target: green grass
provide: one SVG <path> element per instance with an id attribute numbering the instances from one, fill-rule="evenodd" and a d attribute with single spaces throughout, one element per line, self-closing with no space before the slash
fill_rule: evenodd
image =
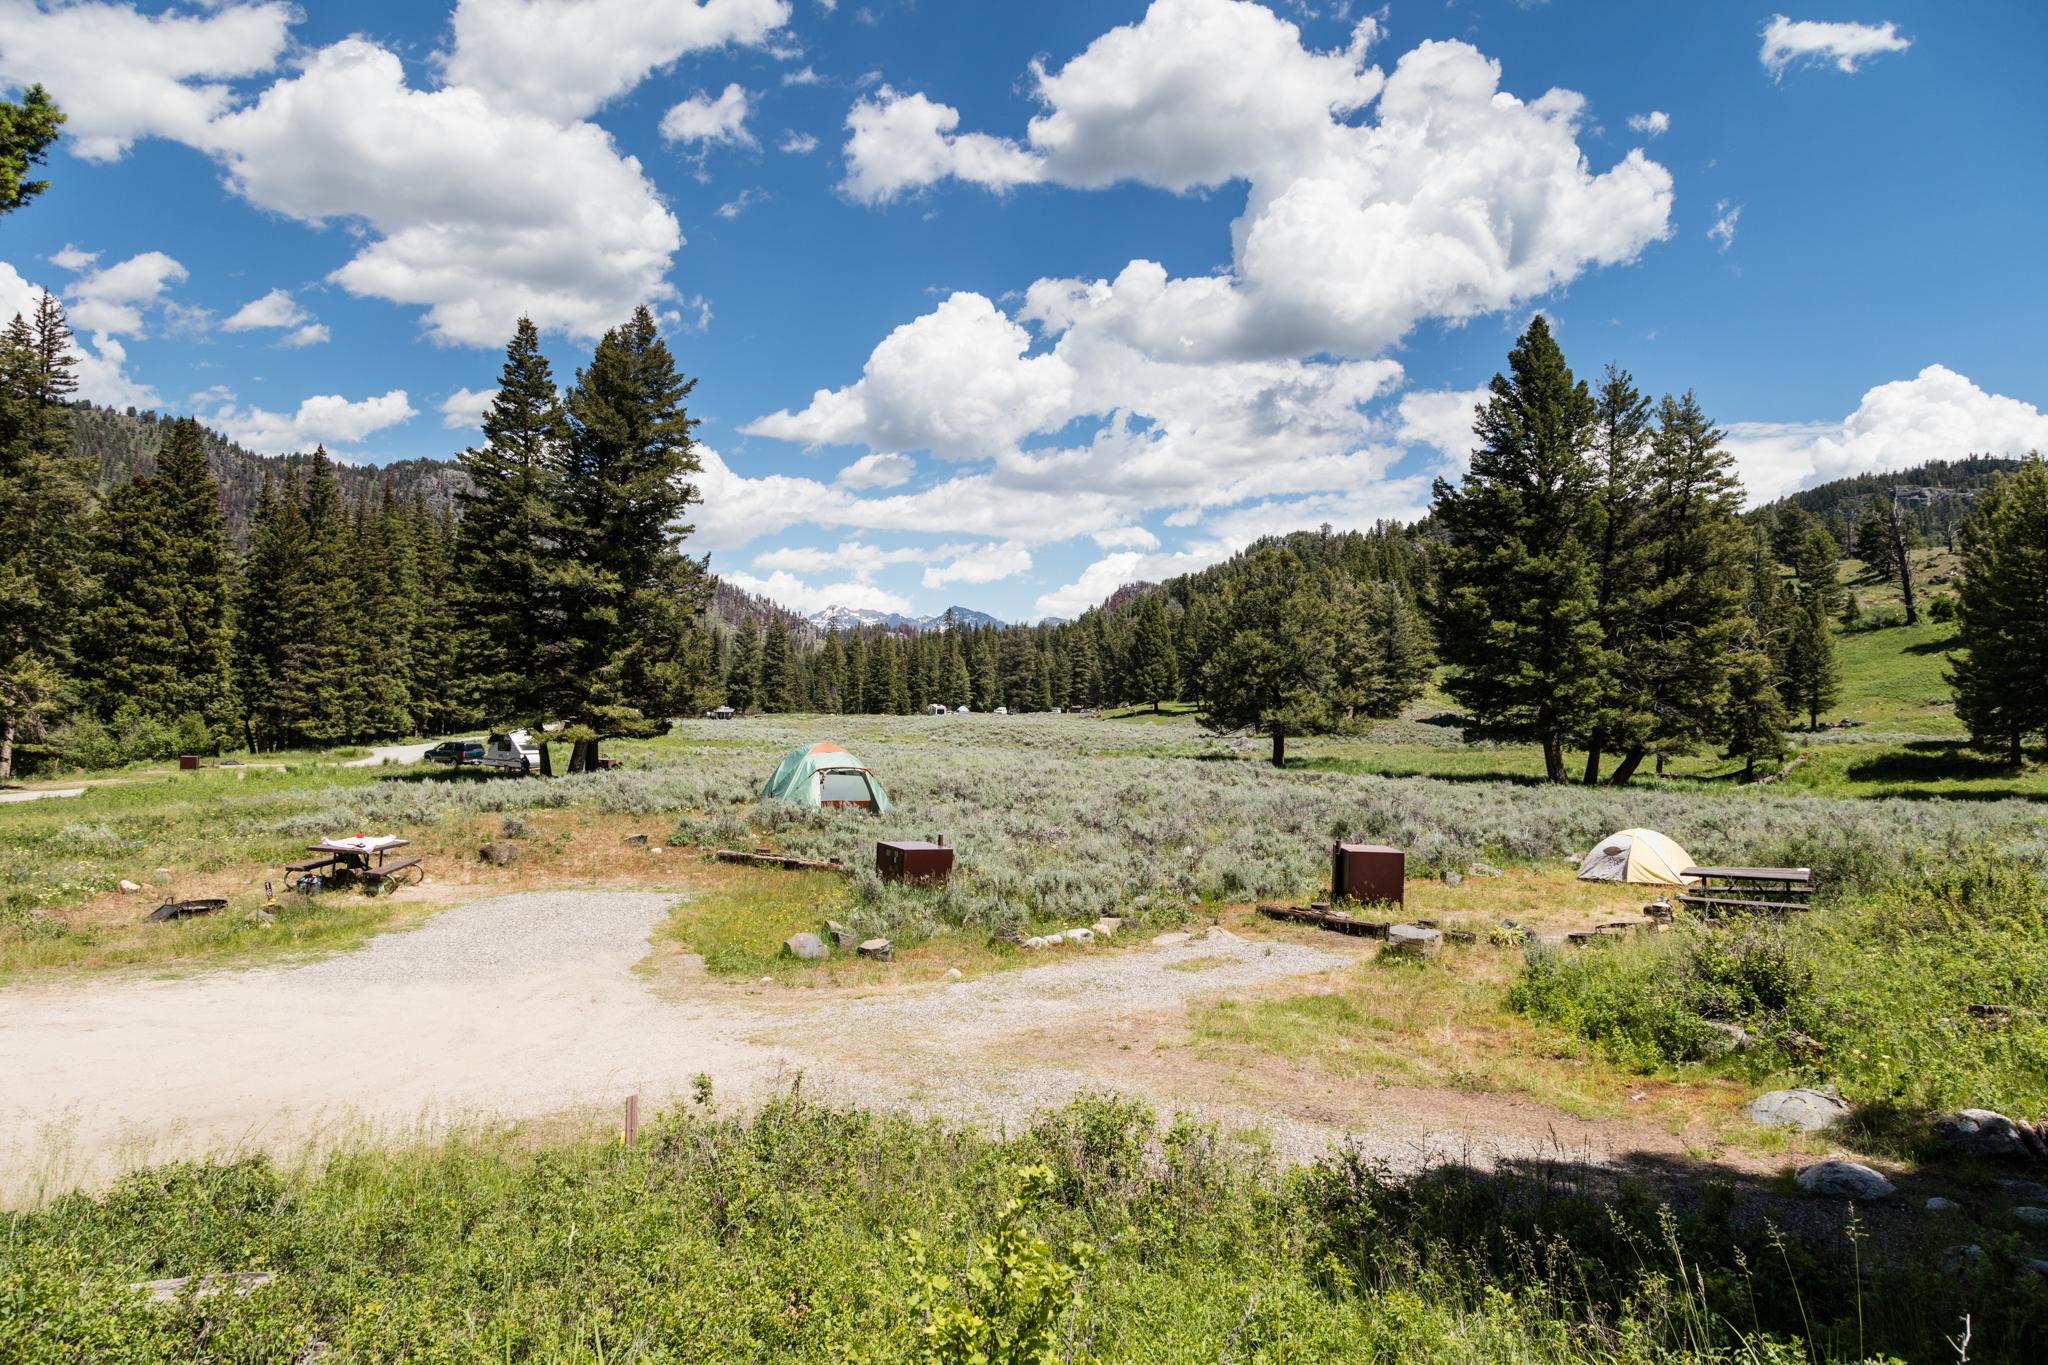
<path id="1" fill-rule="evenodd" d="M 1095 1096 L 1000 1140 L 899 1117 L 783 1099 L 741 1119 L 702 1109 L 656 1116 L 630 1151 L 607 1132 L 538 1142 L 515 1131 L 462 1135 L 429 1146 L 354 1151 L 280 1170 L 263 1158 L 135 1172 L 102 1197 L 68 1196 L 0 1224 L 0 1357 L 14 1363 L 347 1360 L 614 1362 L 1298 1362 L 1352 1360 L 1568 1365 L 1938 1359 L 1965 1311 L 1975 1313 L 1972 1361 L 2018 1361 L 2042 1345 L 2048 1293 L 2001 1248 L 1959 1281 L 1933 1267 L 1934 1252 L 1914 1237 L 1856 1265 L 1836 1252 L 1832 1231 L 1777 1243 L 1737 1207 L 1768 1208 L 1770 1188 L 1722 1184 L 1688 1208 L 1664 1208 L 1648 1187 L 1579 1185 L 1567 1171 L 1499 1181 L 1455 1165 L 1400 1180 L 1353 1155 L 1278 1174 L 1256 1152 L 1186 1120 L 1162 1128 L 1142 1105 Z M 275 1276 L 255 1291 L 149 1305 L 131 1282 L 232 1271 Z"/>

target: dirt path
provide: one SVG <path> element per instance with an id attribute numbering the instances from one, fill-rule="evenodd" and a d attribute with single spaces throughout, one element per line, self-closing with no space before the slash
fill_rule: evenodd
<path id="1" fill-rule="evenodd" d="M 1256 944 L 1217 930 L 1206 942 L 1134 951 L 1076 949 L 1044 966 L 854 999 L 779 988 L 752 994 L 709 982 L 659 995 L 633 968 L 674 898 L 662 892 L 522 892 L 443 911 L 418 929 L 379 936 L 357 952 L 305 965 L 160 980 L 26 987 L 0 993 L 0 1198 L 103 1180 L 128 1163 L 253 1146 L 290 1149 L 307 1141 L 481 1118 L 607 1111 L 636 1091 L 651 1105 L 688 1093 L 693 1076 L 710 1074 L 721 1099 L 754 1100 L 803 1076 L 807 1092 L 1014 1127 L 1084 1089 L 1118 1088 L 1236 1126 L 1268 1128 L 1284 1156 L 1314 1156 L 1350 1132 L 1399 1164 L 1445 1150 L 1521 1155 L 1566 1143 L 1597 1159 L 1609 1145 L 1675 1147 L 1654 1131 L 1597 1132 L 1535 1105 L 1498 1097 L 1390 1091 L 1369 1108 L 1287 1103 L 1148 1064 L 1145 1048 L 1120 1049 L 1177 1024 L 1191 996 L 1276 985 L 1347 965 L 1353 958 L 1302 944 Z"/>
<path id="2" fill-rule="evenodd" d="M 432 741 L 410 744 L 375 746 L 367 757 L 349 761 L 339 766 L 351 768 L 376 766 L 386 762 L 406 764 L 420 761 L 428 750 L 434 746 Z"/>
<path id="3" fill-rule="evenodd" d="M 11 803 L 30 802 L 42 799 L 77 797 L 82 795 L 87 788 L 81 786 L 62 789 L 34 789 L 7 791 L 0 791 L 0 803 Z"/>

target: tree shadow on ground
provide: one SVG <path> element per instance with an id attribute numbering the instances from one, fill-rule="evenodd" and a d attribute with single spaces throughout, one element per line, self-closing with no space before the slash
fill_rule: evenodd
<path id="1" fill-rule="evenodd" d="M 1853 760 L 1844 767 L 1845 776 L 1854 781 L 1910 788 L 1912 784 L 1949 783 L 2015 777 L 2015 770 L 2000 760 L 1971 752 L 1962 741 L 1929 740 L 1912 742 L 1900 748 Z M 1898 790 L 1885 793 L 1899 797 L 1980 800 L 2019 799 L 2041 801 L 2044 793 L 2013 787 L 1964 791 L 1947 788 L 1926 791 Z"/>
<path id="2" fill-rule="evenodd" d="M 1312 1177 L 1326 1247 L 1362 1283 L 1428 1282 L 1434 1269 L 1476 1271 L 1486 1282 L 1542 1298 L 1612 1310 L 1632 1298 L 1695 1324 L 1702 1339 L 1724 1325 L 1806 1344 L 1810 1360 L 1941 1359 L 1970 1314 L 1975 1335 L 1970 1360 L 2032 1361 L 2048 1353 L 2048 1286 L 2023 1239 L 1999 1231 L 1999 1213 L 1971 1185 L 1941 1172 L 1896 1175 L 1897 1193 L 1879 1202 L 1858 1205 L 1804 1194 L 1786 1174 L 1763 1174 L 1704 1158 L 1663 1153 L 1598 1154 L 1559 1146 L 1554 1154 L 1487 1162 L 1468 1155 L 1404 1177 L 1349 1150 L 1321 1164 Z M 1937 1191 L 1958 1200 L 1959 1210 L 1930 1216 L 1923 1201 Z M 1983 1252 L 1957 1269 L 1945 1252 L 1958 1245 L 1979 1245 Z"/>

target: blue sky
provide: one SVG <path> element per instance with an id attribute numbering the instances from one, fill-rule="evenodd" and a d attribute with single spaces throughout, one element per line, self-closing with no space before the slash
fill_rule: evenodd
<path id="1" fill-rule="evenodd" d="M 1416 0 L 1384 7 L 1207 0 L 1014 6 L 937 0 L 461 0 L 457 3 L 0 4 L 0 82 L 43 81 L 74 116 L 44 199 L 0 222 L 0 309 L 47 288 L 65 298 L 84 347 L 88 396 L 196 414 L 261 450 L 311 447 L 364 462 L 459 452 L 517 314 L 530 310 L 565 381 L 598 332 L 650 299 L 696 389 L 707 466 L 696 541 L 721 573 L 808 610 L 830 603 L 925 612 L 959 601 L 1014 619 L 1073 614 L 1123 582 L 1200 567 L 1268 531 L 1417 515 L 1432 476 L 1460 467 L 1472 400 L 1533 310 L 1546 312 L 1582 374 L 1616 360 L 1653 393 L 1691 387 L 1724 426 L 1755 494 L 1932 457 L 2048 446 L 2048 272 L 2040 268 L 2048 13 L 2034 3 L 1741 5 Z"/>

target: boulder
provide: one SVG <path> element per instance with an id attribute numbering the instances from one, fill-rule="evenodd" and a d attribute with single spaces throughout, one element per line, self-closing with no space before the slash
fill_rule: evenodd
<path id="1" fill-rule="evenodd" d="M 1810 1132 L 1820 1131 L 1837 1125 L 1850 1115 L 1850 1107 L 1837 1096 L 1813 1089 L 1796 1088 L 1767 1092 L 1752 1101 L 1746 1110 L 1750 1119 L 1761 1125 L 1791 1127 Z"/>
<path id="2" fill-rule="evenodd" d="M 1442 875 L 1442 881 L 1446 886 L 1455 887 L 1461 885 L 1464 878 L 1462 873 L 1454 870 L 1447 870 Z"/>
<path id="3" fill-rule="evenodd" d="M 893 946 L 890 940 L 878 937 L 869 939 L 859 943 L 857 951 L 861 957 L 879 961 L 890 961 L 893 955 Z"/>
<path id="4" fill-rule="evenodd" d="M 853 951 L 858 947 L 859 941 L 857 935 L 835 920 L 828 919 L 823 923 L 827 934 L 841 951 Z"/>
<path id="5" fill-rule="evenodd" d="M 1467 868 L 1467 875 L 1477 877 L 1501 877 L 1505 875 L 1502 870 L 1484 862 L 1474 862 Z"/>
<path id="6" fill-rule="evenodd" d="M 1996 1182 L 1998 1187 L 2006 1197 L 2020 1202 L 2048 1204 L 2048 1187 L 2032 1181 L 2009 1179 L 2002 1179 Z"/>
<path id="7" fill-rule="evenodd" d="M 1096 938 L 1109 939 L 1113 937 L 1117 928 L 1116 924 L 1105 920 L 1101 920 L 1090 926 L 1091 931 Z"/>
<path id="8" fill-rule="evenodd" d="M 1977 1157 L 2025 1157 L 2029 1152 L 2017 1124 L 2002 1114 L 1982 1109 L 1962 1109 L 1937 1120 L 1934 1126 L 1935 1134 L 1963 1155 Z"/>
<path id="9" fill-rule="evenodd" d="M 957 982 L 964 979 L 964 974 L 956 967 L 954 968 L 949 968 L 945 975 L 945 979 L 949 982 Z"/>
<path id="10" fill-rule="evenodd" d="M 1895 1194 L 1895 1186 L 1876 1171 L 1859 1163 L 1837 1160 L 1828 1160 L 1808 1166 L 1797 1172 L 1796 1183 L 1803 1192 L 1814 1196 L 1865 1202 L 1881 1200 Z"/>
<path id="11" fill-rule="evenodd" d="M 1058 936 L 1070 942 L 1079 943 L 1088 943 L 1094 941 L 1095 935 L 1091 929 L 1085 928 L 1072 928 Z"/>
<path id="12" fill-rule="evenodd" d="M 1151 940 L 1153 946 L 1164 947 L 1174 947 L 1183 945 L 1191 941 L 1192 935 L 1184 931 L 1173 931 L 1158 935 Z"/>
<path id="13" fill-rule="evenodd" d="M 480 857 L 485 861 L 495 866 L 508 866 L 518 861 L 521 851 L 518 845 L 501 840 L 485 843 L 480 850 Z"/>
<path id="14" fill-rule="evenodd" d="M 643 833 L 637 833 L 626 836 L 622 841 L 626 846 L 639 847 L 646 847 L 649 843 L 649 837 Z"/>
<path id="15" fill-rule="evenodd" d="M 823 940 L 815 933 L 801 932 L 788 937 L 783 944 L 783 952 L 800 960 L 811 961 L 826 960 L 830 955 L 830 951 Z"/>
<path id="16" fill-rule="evenodd" d="M 1943 1271 L 1949 1275 L 1959 1276 L 1965 1273 L 1985 1256 L 1984 1248 L 1977 1244 L 1965 1244 L 1947 1248 L 1941 1254 L 1940 1263 Z"/>
<path id="17" fill-rule="evenodd" d="M 2048 1207 L 2029 1205 L 2017 1205 L 2010 1210 L 2015 1219 L 2027 1225 L 2039 1227 L 2048 1227 Z"/>
<path id="18" fill-rule="evenodd" d="M 1097 926 L 1107 926 L 1109 932 L 1113 933 L 1121 929 L 1126 920 L 1122 917 L 1105 915 L 1100 917 L 1097 922 Z"/>
<path id="19" fill-rule="evenodd" d="M 1441 951 L 1443 940 L 1441 931 L 1409 924 L 1397 924 L 1390 927 L 1387 938 L 1388 951 L 1422 957 L 1434 956 Z"/>
<path id="20" fill-rule="evenodd" d="M 1024 939 L 1019 946 L 1028 950 L 1042 950 L 1048 946 L 1048 940 L 1039 936 L 1031 936 Z"/>
<path id="21" fill-rule="evenodd" d="M 1932 1196 L 1925 1201 L 1924 1208 L 1928 1213 L 1939 1213 L 1959 1211 L 1962 1207 L 1957 1201 L 1941 1196 Z"/>
<path id="22" fill-rule="evenodd" d="M 118 882 L 118 890 L 123 893 L 135 893 L 143 889 L 140 885 L 131 880 L 123 879 Z"/>
<path id="23" fill-rule="evenodd" d="M 1705 1057 L 1717 1057 L 1748 1050 L 1754 1042 L 1747 1031 L 1736 1025 L 1718 1021 L 1702 1021 L 1708 1035 L 1703 1042 L 1702 1053 Z"/>

